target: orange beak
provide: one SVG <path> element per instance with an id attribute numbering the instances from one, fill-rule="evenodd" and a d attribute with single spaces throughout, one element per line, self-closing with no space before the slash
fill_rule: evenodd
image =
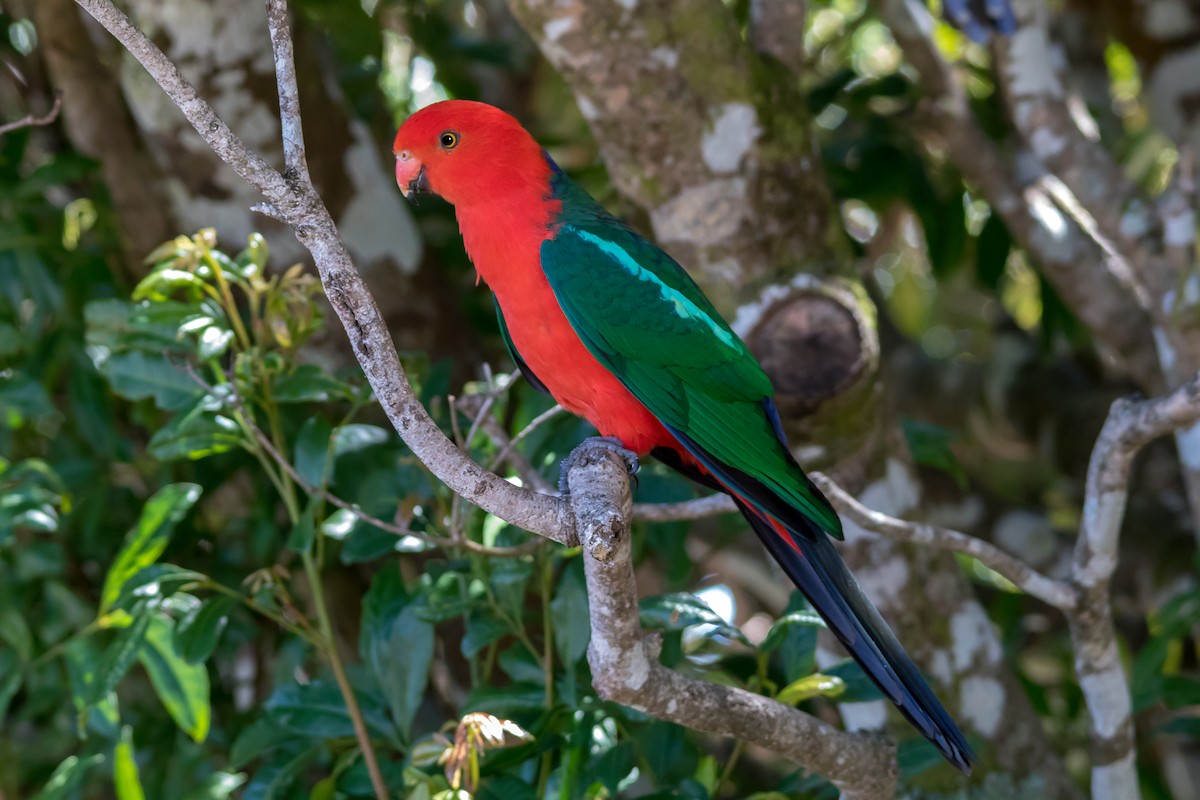
<path id="1" fill-rule="evenodd" d="M 396 176 L 397 182 L 407 200 L 412 201 L 417 193 L 427 193 L 431 191 L 426 174 L 425 166 L 407 151 L 403 151 L 396 155 Z"/>

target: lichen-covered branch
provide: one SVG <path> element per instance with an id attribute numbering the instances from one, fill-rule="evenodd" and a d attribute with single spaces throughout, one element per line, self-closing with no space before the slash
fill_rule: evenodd
<path id="1" fill-rule="evenodd" d="M 1112 614 L 1109 584 L 1118 562 L 1119 535 L 1127 496 L 1130 465 L 1141 448 L 1152 439 L 1195 424 L 1200 418 L 1200 374 L 1173 392 L 1157 399 L 1142 401 L 1123 399 L 1114 403 L 1092 453 L 1088 471 L 1083 519 L 1072 566 L 1073 581 L 1081 592 L 1081 601 L 1069 617 L 1077 673 L 1089 712 L 1092 749 L 1092 792 L 1096 800 L 1136 800 L 1140 795 L 1136 773 L 1131 695 L 1118 652 Z"/>
<path id="2" fill-rule="evenodd" d="M 906 0 L 884 0 L 879 9 L 916 73 L 928 98 L 918 117 L 948 158 L 997 213 L 1020 246 L 1034 258 L 1066 304 L 1092 332 L 1099 347 L 1147 392 L 1162 386 L 1162 374 L 1158 368 L 1146 293 L 1131 275 L 1127 265 L 1088 234 L 1071 215 L 1063 213 L 1040 180 L 1023 186 L 972 114 L 960 77 L 948 64 L 931 38 L 933 21 L 924 5 Z"/>
<path id="3" fill-rule="evenodd" d="M 847 799 L 892 798 L 897 778 L 894 746 L 885 737 L 839 731 L 816 718 L 752 692 L 686 677 L 659 664 L 657 641 L 646 636 L 640 625 L 629 532 L 631 501 L 624 464 L 610 451 L 597 448 L 580 457 L 568 476 L 570 499 L 584 552 L 592 635 L 588 651 L 594 685 L 602 697 L 691 728 L 751 741 L 777 751 L 835 783 Z"/>

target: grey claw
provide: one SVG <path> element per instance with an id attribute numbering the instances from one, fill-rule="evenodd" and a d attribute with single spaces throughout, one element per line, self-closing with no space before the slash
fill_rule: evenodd
<path id="1" fill-rule="evenodd" d="M 621 441 L 615 437 L 592 437 L 580 443 L 561 463 L 558 484 L 559 491 L 565 496 L 569 494 L 569 488 L 567 484 L 567 476 L 571 468 L 589 449 L 597 448 L 611 451 L 620 456 L 624 461 L 628 474 L 632 476 L 636 475 L 640 469 L 640 462 L 636 453 L 624 447 Z"/>

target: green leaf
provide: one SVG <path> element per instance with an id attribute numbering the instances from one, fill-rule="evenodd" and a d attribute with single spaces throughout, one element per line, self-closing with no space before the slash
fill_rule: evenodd
<path id="1" fill-rule="evenodd" d="M 122 727 L 121 738 L 114 748 L 114 761 L 113 768 L 114 786 L 118 800 L 144 800 L 145 795 L 141 782 L 133 748 L 132 728 L 127 725 Z"/>
<path id="2" fill-rule="evenodd" d="M 961 489 L 966 489 L 968 480 L 965 470 L 950 447 L 957 437 L 952 431 L 934 424 L 911 419 L 903 419 L 901 426 L 914 461 L 918 464 L 943 471 L 950 475 Z"/>
<path id="3" fill-rule="evenodd" d="M 673 593 L 644 598 L 639 604 L 640 615 L 642 624 L 647 627 L 678 631 L 694 625 L 713 625 L 716 632 L 746 643 L 744 635 L 735 627 L 728 625 L 708 604 L 698 597 L 689 593 Z"/>
<path id="4" fill-rule="evenodd" d="M 287 542 L 287 547 L 292 551 L 302 553 L 309 551 L 315 538 L 315 527 L 314 518 L 317 506 L 323 502 L 319 495 L 314 494 L 308 501 L 298 520 L 291 530 Z"/>
<path id="5" fill-rule="evenodd" d="M 90 768 L 103 761 L 104 757 L 98 753 L 82 760 L 76 756 L 70 756 L 60 763 L 43 788 L 38 794 L 34 796 L 33 800 L 67 800 L 73 796 L 76 789 Z"/>
<path id="6" fill-rule="evenodd" d="M 782 664 L 785 680 L 792 682 L 809 675 L 815 668 L 818 631 L 825 626 L 824 622 L 807 604 L 797 592 L 793 596 L 789 611 L 774 624 L 760 647 L 763 652 L 778 651 Z"/>
<path id="7" fill-rule="evenodd" d="M 1163 703 L 1170 709 L 1179 709 L 1194 706 L 1200 706 L 1200 680 L 1186 675 L 1166 675 L 1163 679 Z"/>
<path id="8" fill-rule="evenodd" d="M 135 607 L 131 623 L 120 630 L 114 640 L 105 650 L 97 667 L 87 703 L 92 706 L 109 696 L 116 688 L 136 660 L 155 612 L 150 608 L 148 603 L 142 602 Z"/>
<path id="9" fill-rule="evenodd" d="M 843 683 L 845 688 L 839 699 L 842 703 L 864 702 L 883 699 L 883 694 L 864 672 L 859 664 L 852 659 L 845 659 L 835 665 L 822 671 L 829 678 L 839 678 Z"/>
<path id="10" fill-rule="evenodd" d="M 846 685 L 840 677 L 826 675 L 819 673 L 814 673 L 794 681 L 782 689 L 775 697 L 777 701 L 786 705 L 794 705 L 817 696 L 838 697 L 845 691 Z"/>
<path id="11" fill-rule="evenodd" d="M 139 282 L 132 292 L 132 300 L 137 301 L 147 300 L 156 301 L 168 300 L 172 295 L 186 288 L 188 300 L 197 300 L 204 296 L 206 289 L 210 289 L 201 278 L 194 273 L 185 270 L 166 268 L 153 271 Z"/>
<path id="12" fill-rule="evenodd" d="M 555 648 L 563 663 L 570 666 L 578 662 L 586 652 L 591 633 L 589 614 L 589 601 L 582 573 L 582 559 L 574 559 L 563 574 L 551 604 L 551 616 Z"/>
<path id="13" fill-rule="evenodd" d="M 522 643 L 517 642 L 501 651 L 498 660 L 499 667 L 516 683 L 545 683 L 545 673 L 542 667 Z"/>
<path id="14" fill-rule="evenodd" d="M 4 722 L 10 702 L 23 683 L 24 673 L 16 655 L 4 650 L 0 650 L 0 725 Z"/>
<path id="15" fill-rule="evenodd" d="M 909 780 L 929 770 L 944 764 L 944 758 L 938 750 L 931 742 L 919 737 L 913 737 L 900 742 L 898 746 L 897 760 L 902 780 Z"/>
<path id="16" fill-rule="evenodd" d="M 338 426 L 334 432 L 333 437 L 334 442 L 333 449 L 335 458 L 348 454 L 360 451 L 369 447 L 386 443 L 390 438 L 389 431 L 377 426 L 364 424 L 351 423 Z"/>
<path id="17" fill-rule="evenodd" d="M 235 261 L 249 274 L 261 274 L 266 267 L 269 257 L 269 251 L 267 243 L 262 234 L 254 232 L 249 235 L 247 247 L 235 257 Z M 253 268 L 252 273 L 246 268 Z"/>
<path id="18" fill-rule="evenodd" d="M 128 534 L 106 577 L 101 597 L 100 614 L 104 614 L 113 606 L 126 582 L 144 568 L 155 562 L 165 549 L 175 525 L 193 505 L 201 492 L 201 487 L 195 484 L 180 483 L 167 485 L 156 493 L 146 502 L 138 521 Z"/>
<path id="19" fill-rule="evenodd" d="M 993 210 L 981 229 L 976 242 L 976 276 L 981 284 L 994 292 L 998 293 L 1001 279 L 1004 274 L 1012 244 L 1011 238 L 1005 225 L 999 215 Z"/>
<path id="20" fill-rule="evenodd" d="M 472 689 L 464 706 L 461 710 L 465 713 L 471 711 L 483 711 L 499 717 L 504 717 L 524 711 L 543 710 L 545 706 L 545 691 L 544 684 L 524 683 L 514 683 L 505 687 L 477 686 Z"/>
<path id="21" fill-rule="evenodd" d="M 244 441 L 241 429 L 232 418 L 219 413 L 223 406 L 222 400 L 209 392 L 200 397 L 187 409 L 173 417 L 162 427 L 155 431 L 148 444 L 149 453 L 161 461 L 181 459 L 195 460 L 234 449 Z"/>
<path id="22" fill-rule="evenodd" d="M 309 794 L 308 800 L 334 800 L 335 796 L 336 780 L 331 776 L 318 781 Z"/>
<path id="23" fill-rule="evenodd" d="M 1173 719 L 1156 729 L 1156 732 L 1170 734 L 1185 736 L 1200 741 L 1200 718 L 1182 716 Z"/>
<path id="24" fill-rule="evenodd" d="M 365 598 L 360 645 L 360 650 L 388 701 L 393 720 L 405 739 L 409 737 L 413 718 L 424 697 L 434 650 L 434 627 L 419 616 L 420 599 L 409 593 L 398 570 L 394 567 L 377 573 Z"/>
<path id="25" fill-rule="evenodd" d="M 185 661 L 191 664 L 201 664 L 209 658 L 228 622 L 230 610 L 235 606 L 233 599 L 224 595 L 218 595 L 209 599 L 193 609 L 179 621 L 174 634 L 174 642 L 177 651 Z"/>
<path id="26" fill-rule="evenodd" d="M 538 800 L 538 794 L 535 787 L 513 776 L 507 775 L 502 775 L 483 780 L 473 800 Z"/>
<path id="27" fill-rule="evenodd" d="M 199 784 L 182 796 L 178 800 L 227 800 L 232 797 L 235 791 L 246 782 L 247 776 L 243 774 L 218 771 L 209 775 Z"/>
<path id="28" fill-rule="evenodd" d="M 268 716 L 263 716 L 240 731 L 230 748 L 228 766 L 234 769 L 240 769 L 253 760 L 282 746 L 295 744 L 301 741 L 300 737 L 282 727 Z"/>
<path id="29" fill-rule="evenodd" d="M 1133 662 L 1131 673 L 1131 690 L 1134 713 L 1143 711 L 1161 700 L 1164 688 L 1163 669 L 1167 659 L 1171 643 L 1168 637 L 1153 636 L 1136 656 Z"/>
<path id="30" fill-rule="evenodd" d="M 279 752 L 256 771 L 253 779 L 243 792 L 242 800 L 279 800 L 289 796 L 288 791 L 303 768 L 312 763 L 320 751 L 320 745 L 303 749 L 298 752 L 292 750 Z"/>
<path id="31" fill-rule="evenodd" d="M 464 657 L 471 659 L 486 647 L 509 633 L 510 629 L 507 623 L 484 610 L 477 610 L 469 614 L 466 631 L 461 643 L 461 651 Z"/>
<path id="32" fill-rule="evenodd" d="M 139 351 L 111 355 L 100 367 L 115 393 L 132 400 L 152 398 L 159 408 L 170 411 L 183 410 L 204 390 L 191 375 L 162 356 Z"/>
<path id="33" fill-rule="evenodd" d="M 353 392 L 349 384 L 336 378 L 316 365 L 304 364 L 295 367 L 291 372 L 274 376 L 271 387 L 271 398 L 278 403 L 317 403 L 350 398 Z"/>
<path id="34" fill-rule="evenodd" d="M 33 645 L 33 637 L 28 624 L 15 605 L 12 598 L 0 595 L 0 641 L 8 642 L 22 662 L 26 662 L 31 658 Z"/>
<path id="35" fill-rule="evenodd" d="M 187 663 L 174 648 L 173 622 L 168 618 L 156 614 L 151 621 L 139 658 L 148 675 L 156 693 L 177 725 L 197 742 L 203 742 L 207 736 L 211 718 L 209 678 L 205 667 Z"/>
<path id="36" fill-rule="evenodd" d="M 803 610 L 791 612 L 777 619 L 760 645 L 761 650 L 768 652 L 778 649 L 783 643 L 788 633 L 795 627 L 810 629 L 817 629 L 826 627 L 824 620 L 813 611 Z"/>
<path id="37" fill-rule="evenodd" d="M 296 437 L 294 466 L 303 480 L 313 486 L 323 486 L 327 481 L 330 462 L 332 427 L 327 420 L 319 416 L 313 416 L 304 422 Z"/>
<path id="38" fill-rule="evenodd" d="M 351 737 L 355 735 L 352 722 L 341 694 L 336 684 L 322 679 L 306 684 L 288 684 L 276 690 L 264 706 L 269 718 L 281 728 L 297 735 L 325 740 Z M 355 692 L 366 725 L 371 735 L 390 740 L 394 738 L 394 732 L 381 708 L 368 697 Z"/>
<path id="39" fill-rule="evenodd" d="M 162 600 L 172 596 L 182 587 L 190 583 L 207 580 L 207 576 L 191 570 L 187 570 L 169 563 L 154 563 L 140 570 L 124 584 L 116 600 L 112 605 L 112 609 L 125 609 L 141 600 Z"/>

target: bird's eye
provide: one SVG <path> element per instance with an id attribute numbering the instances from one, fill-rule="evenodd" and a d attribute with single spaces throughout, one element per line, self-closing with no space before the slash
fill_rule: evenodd
<path id="1" fill-rule="evenodd" d="M 459 135 L 453 131 L 448 130 L 441 133 L 439 137 L 439 143 L 442 148 L 446 150 L 452 150 L 459 142 Z"/>

